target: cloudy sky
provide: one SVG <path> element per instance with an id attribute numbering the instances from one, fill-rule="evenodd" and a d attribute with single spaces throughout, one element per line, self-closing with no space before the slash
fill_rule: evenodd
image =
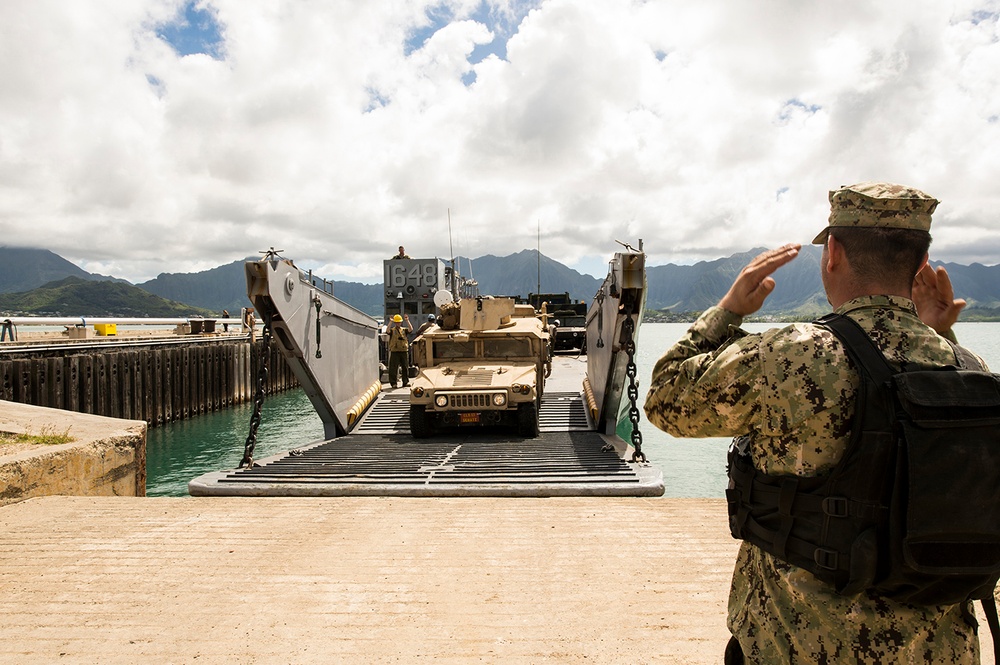
<path id="1" fill-rule="evenodd" d="M 1000 264 L 1000 0 L 902 0 L 815 2 L 800 0 L 155 0 L 4 0 L 0 5 L 0 245 L 48 248 L 89 270 L 142 282 L 161 272 L 189 272 L 215 267 L 272 247 L 331 278 L 381 282 L 381 263 L 402 243 L 411 256 L 504 255 L 540 244 L 543 254 L 600 277 L 617 240 L 644 244 L 652 265 L 691 262 L 791 241 L 808 242 L 826 222 L 828 189 L 874 178 L 917 186 L 943 201 L 935 217 L 933 258 L 964 263 Z"/>

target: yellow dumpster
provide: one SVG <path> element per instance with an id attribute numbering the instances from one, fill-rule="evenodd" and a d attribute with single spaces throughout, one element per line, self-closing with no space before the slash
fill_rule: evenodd
<path id="1" fill-rule="evenodd" d="M 117 336 L 117 324 L 111 323 L 93 324 L 98 336 Z"/>

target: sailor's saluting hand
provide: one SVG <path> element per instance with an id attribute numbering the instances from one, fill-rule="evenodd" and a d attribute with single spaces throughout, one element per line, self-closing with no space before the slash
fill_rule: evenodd
<path id="1" fill-rule="evenodd" d="M 952 284 L 945 268 L 941 265 L 936 269 L 925 263 L 914 279 L 912 291 L 912 298 L 921 320 L 940 334 L 948 333 L 958 318 L 959 314 L 966 305 L 965 299 L 955 299 Z"/>
<path id="2" fill-rule="evenodd" d="M 790 243 L 773 250 L 767 251 L 757 256 L 744 268 L 727 293 L 719 302 L 720 307 L 740 316 L 746 316 L 757 311 L 774 288 L 776 282 L 771 276 L 778 268 L 788 263 L 798 255 L 801 244 Z"/>

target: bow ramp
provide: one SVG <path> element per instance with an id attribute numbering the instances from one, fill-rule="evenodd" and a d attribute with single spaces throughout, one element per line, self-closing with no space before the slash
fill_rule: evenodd
<path id="1" fill-rule="evenodd" d="M 442 427 L 414 436 L 411 430 L 413 399 L 409 388 L 390 389 L 377 381 L 377 337 L 369 334 L 367 325 L 349 320 L 334 303 L 331 291 L 302 276 L 287 262 L 283 269 L 248 267 L 248 273 L 282 281 L 277 288 L 247 279 L 256 306 L 272 307 L 270 315 L 280 350 L 289 360 L 325 424 L 327 438 L 237 469 L 207 474 L 190 482 L 189 493 L 197 496 L 659 496 L 664 492 L 661 471 L 643 460 L 634 393 L 634 345 L 645 293 L 644 255 L 639 250 L 617 253 L 587 315 L 587 354 L 557 355 L 538 374 L 549 373 L 538 385 L 537 426 L 533 435 L 525 435 L 523 426 L 481 425 Z M 358 339 L 326 342 L 329 336 L 352 334 Z M 316 350 L 331 364 L 325 369 L 318 369 Z M 421 358 L 433 366 L 433 342 Z M 326 332 L 331 318 L 336 318 L 336 332 Z M 253 291 L 278 295 L 254 299 Z M 336 367 L 336 380 L 329 379 L 330 367 Z M 476 337 L 460 329 L 454 336 Z M 628 442 L 617 434 L 623 428 Z"/>

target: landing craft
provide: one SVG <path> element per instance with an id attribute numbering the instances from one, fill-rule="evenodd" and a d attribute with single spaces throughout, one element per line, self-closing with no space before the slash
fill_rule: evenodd
<path id="1" fill-rule="evenodd" d="M 336 299 L 332 283 L 317 280 L 274 252 L 246 266 L 249 296 L 265 324 L 264 340 L 274 341 L 322 419 L 326 438 L 262 460 L 253 460 L 254 427 L 263 415 L 258 401 L 240 468 L 207 474 L 190 482 L 188 491 L 194 496 L 333 496 L 356 495 L 419 496 L 660 496 L 664 490 L 661 471 L 646 462 L 641 447 L 634 353 L 645 296 L 644 253 L 627 245 L 609 262 L 609 271 L 586 314 L 586 355 L 551 356 L 544 312 L 529 312 L 502 299 L 462 297 L 457 277 L 436 260 L 400 260 L 397 272 L 386 275 L 387 312 L 392 297 L 404 313 L 411 306 L 418 317 L 434 306 L 458 316 L 457 326 L 443 325 L 417 344 L 414 355 L 421 372 L 408 389 L 389 390 L 379 379 L 379 322 Z M 418 268 L 412 283 L 406 261 L 432 268 Z M 442 325 L 450 313 L 442 310 Z"/>

